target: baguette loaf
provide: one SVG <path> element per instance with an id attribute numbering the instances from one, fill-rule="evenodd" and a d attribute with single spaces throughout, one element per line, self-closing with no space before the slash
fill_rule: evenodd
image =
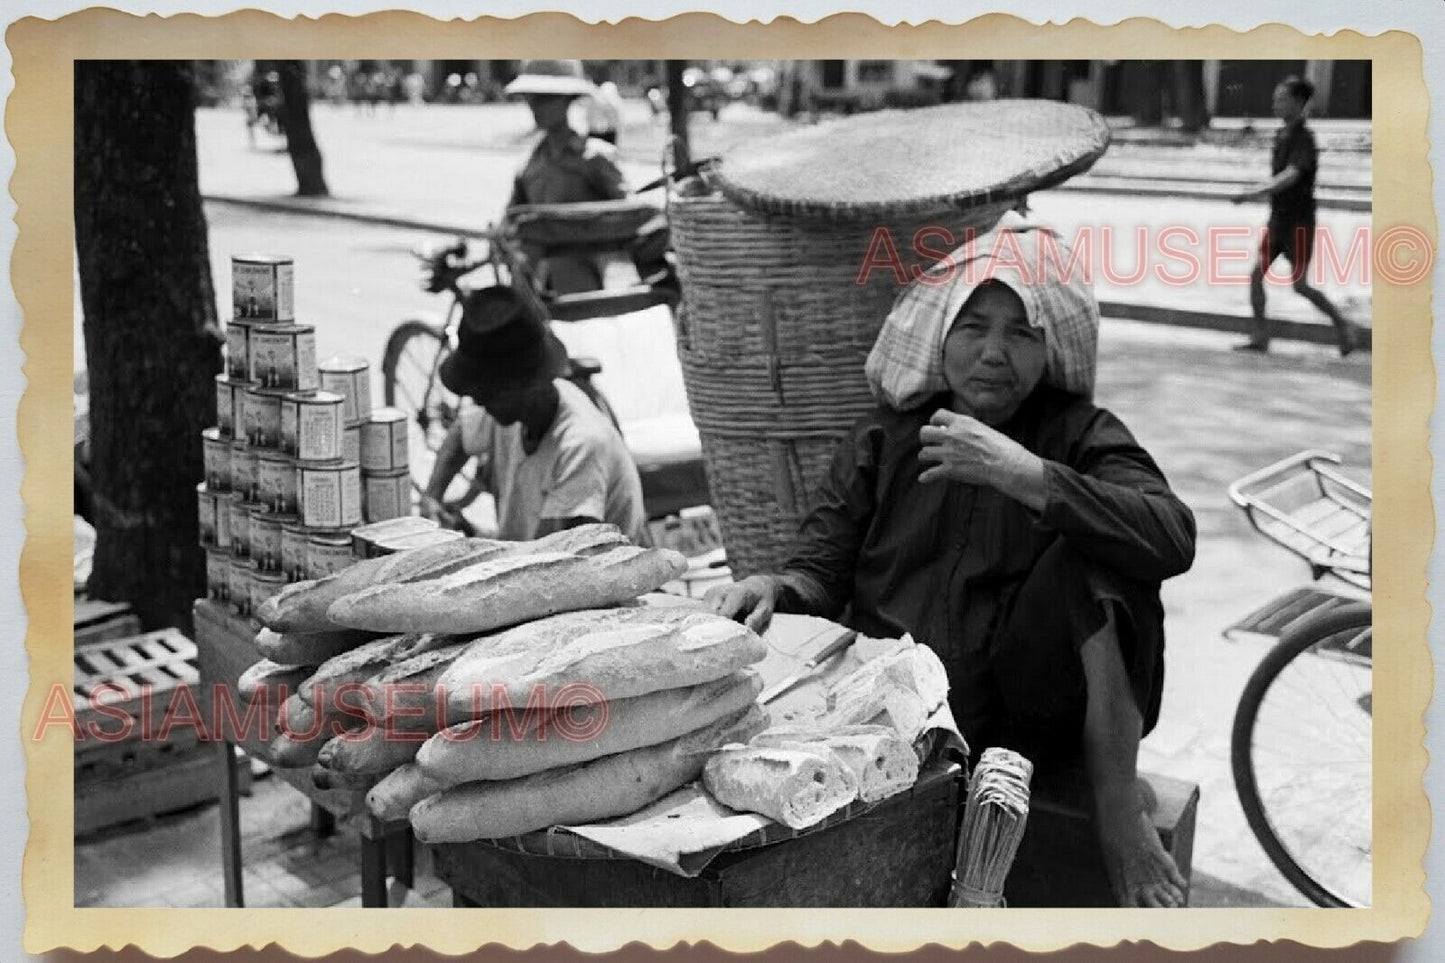
<path id="1" fill-rule="evenodd" d="M 441 676 L 472 644 L 474 640 L 462 640 L 440 647 L 412 653 L 396 661 L 368 679 L 366 693 L 372 715 L 387 727 L 397 731 L 434 733 L 443 727 L 438 685 Z"/>
<path id="2" fill-rule="evenodd" d="M 415 655 L 451 645 L 457 641 L 453 637 L 431 633 L 416 633 L 383 636 L 330 659 L 317 668 L 299 691 L 303 699 L 313 703 L 319 694 L 329 701 L 335 699 L 338 688 L 351 683 L 361 683 L 382 672 L 397 662 Z M 370 692 L 358 693 L 358 705 L 369 703 Z"/>
<path id="3" fill-rule="evenodd" d="M 505 553 L 508 543 L 484 539 L 457 539 L 357 562 L 324 578 L 293 583 L 264 602 L 255 615 L 266 627 L 279 632 L 318 632 L 336 628 L 325 616 L 329 605 L 342 596 L 372 586 L 406 582 L 412 579 L 437 577 L 478 558 Z"/>
<path id="4" fill-rule="evenodd" d="M 313 785 L 322 790 L 370 790 L 380 779 L 382 774 L 370 773 L 356 773 L 338 772 L 319 764 L 312 766 L 310 771 Z"/>
<path id="5" fill-rule="evenodd" d="M 423 842 L 457 842 L 518 835 L 554 825 L 576 825 L 630 814 L 698 777 L 709 754 L 721 745 L 748 739 L 765 725 L 763 711 L 756 705 L 671 741 L 611 755 L 570 767 L 548 770 L 514 780 L 465 783 L 419 801 L 409 814 L 416 837 Z"/>
<path id="6" fill-rule="evenodd" d="M 488 659 L 479 652 L 462 656 L 440 679 L 446 689 L 448 718 L 468 720 L 486 711 L 535 703 L 548 706 L 558 699 L 572 703 L 587 700 L 615 700 L 715 681 L 764 658 L 767 645 L 747 628 L 720 615 L 687 609 L 680 614 L 659 608 L 580 630 L 573 624 L 555 635 L 549 650 Z"/>
<path id="7" fill-rule="evenodd" d="M 310 633 L 280 633 L 264 628 L 256 634 L 255 643 L 257 650 L 267 658 L 280 663 L 315 667 L 332 658 L 378 637 L 376 633 L 367 632 L 333 626 L 329 631 Z"/>
<path id="8" fill-rule="evenodd" d="M 439 631 L 459 634 L 485 632 L 567 611 L 603 607 L 630 600 L 673 579 L 686 569 L 686 561 L 678 552 L 624 546 L 586 557 L 560 552 L 535 551 L 489 558 L 441 578 L 368 588 L 337 599 L 327 610 L 328 618 L 338 624 L 378 631 Z"/>
<path id="9" fill-rule="evenodd" d="M 760 813 L 795 830 L 815 824 L 853 801 L 858 791 L 857 781 L 847 766 L 830 751 L 821 747 L 817 750 L 743 747 L 725 750 L 708 760 L 703 772 L 703 786 L 719 802 L 735 810 Z"/>
<path id="10" fill-rule="evenodd" d="M 822 748 L 830 749 L 852 772 L 857 782 L 859 801 L 870 803 L 889 797 L 912 786 L 918 777 L 919 762 L 911 746 L 888 726 L 846 726 L 836 731 L 824 732 L 775 727 L 760 734 L 749 743 L 750 747 L 796 749 L 815 752 Z"/>
<path id="11" fill-rule="evenodd" d="M 373 816 L 384 822 L 392 822 L 406 818 L 412 807 L 422 800 L 441 791 L 445 787 L 427 775 L 413 763 L 405 763 L 386 775 L 369 790 L 366 796 L 367 807 Z"/>
<path id="12" fill-rule="evenodd" d="M 754 702 L 762 687 L 761 679 L 751 670 L 744 670 L 721 679 L 688 688 L 669 689 L 640 696 L 561 710 L 562 722 L 539 711 L 488 717 L 451 727 L 431 737 L 416 755 L 416 762 L 426 773 L 449 785 L 472 781 L 513 779 L 667 741 L 738 713 Z"/>
<path id="13" fill-rule="evenodd" d="M 513 543 L 530 552 L 557 552 L 581 555 L 591 555 L 632 544 L 616 525 L 608 523 L 589 523 L 553 533 L 531 542 Z"/>
<path id="14" fill-rule="evenodd" d="M 359 731 L 331 737 L 319 750 L 316 762 L 335 773 L 380 776 L 412 761 L 428 736 L 425 732 L 405 732 L 383 723 Z"/>
<path id="15" fill-rule="evenodd" d="M 361 727 L 365 720 L 357 714 L 342 711 L 339 706 L 319 710 L 295 694 L 283 704 L 277 719 L 278 734 L 271 742 L 270 748 L 273 764 L 287 768 L 310 766 L 317 761 L 321 747 L 337 734 L 337 730 L 349 730 Z M 354 700 L 348 700 L 347 705 L 352 707 Z"/>
<path id="16" fill-rule="evenodd" d="M 262 659 L 254 664 L 243 673 L 238 680 L 237 691 L 243 704 L 250 704 L 262 689 L 285 694 L 284 698 L 288 698 L 315 670 L 312 666 L 280 664 L 269 659 Z"/>

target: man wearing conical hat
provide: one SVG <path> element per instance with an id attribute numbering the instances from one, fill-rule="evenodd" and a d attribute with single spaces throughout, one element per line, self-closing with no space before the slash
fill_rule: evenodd
<path id="1" fill-rule="evenodd" d="M 879 404 L 842 439 L 787 563 L 778 574 L 753 576 L 708 594 L 713 609 L 762 630 L 775 609 L 839 619 L 868 636 L 893 639 L 906 633 L 935 650 L 949 673 L 951 710 L 974 753 L 995 745 L 1017 750 L 1035 762 L 1039 783 L 1080 763 L 1091 786 L 1100 851 L 1119 906 L 1183 906 L 1186 884 L 1148 819 L 1145 789 L 1135 774 L 1139 742 L 1158 719 L 1163 687 L 1164 616 L 1159 584 L 1192 566 L 1196 532 L 1193 514 L 1172 492 L 1161 470 L 1116 416 L 1093 403 L 1099 311 L 1090 285 L 1063 267 L 1073 260 L 1057 234 L 1011 220 L 965 245 L 903 291 L 886 320 L 864 370 Z"/>
<path id="2" fill-rule="evenodd" d="M 531 60 L 523 62 L 519 75 L 505 87 L 507 95 L 524 97 L 542 136 L 516 176 L 509 205 L 562 204 L 626 199 L 630 192 L 617 162 L 616 148 L 604 139 L 581 135 L 568 125 L 570 103 L 579 98 L 597 96 L 599 90 L 586 78 L 580 60 Z M 586 252 L 548 251 L 544 261 L 544 281 L 554 293 L 563 294 L 595 290 L 602 286 L 601 274 L 595 259 Z M 640 276 L 647 281 L 669 276 L 664 253 L 669 243 L 665 229 L 638 238 L 631 254 Z"/>

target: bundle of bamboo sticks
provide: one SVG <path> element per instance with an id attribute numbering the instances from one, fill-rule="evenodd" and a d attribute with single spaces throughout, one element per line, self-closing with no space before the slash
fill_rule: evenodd
<path id="1" fill-rule="evenodd" d="M 1004 905 L 1003 888 L 1026 827 L 1033 765 L 1028 759 L 1008 749 L 990 748 L 984 751 L 970 781 L 963 822 L 959 834 L 958 849 L 949 903 L 951 907 L 992 908 Z"/>

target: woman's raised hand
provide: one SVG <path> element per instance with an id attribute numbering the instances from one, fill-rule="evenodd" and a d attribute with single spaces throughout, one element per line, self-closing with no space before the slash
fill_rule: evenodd
<path id="1" fill-rule="evenodd" d="M 920 461 L 929 465 L 919 476 L 920 481 L 926 483 L 949 480 L 962 483 L 992 487 L 1037 509 L 1042 503 L 1044 478 L 1042 460 L 1012 439 L 972 417 L 941 408 L 920 431 Z"/>
<path id="2" fill-rule="evenodd" d="M 712 588 L 705 593 L 702 600 L 712 611 L 725 617 L 740 621 L 750 629 L 760 635 L 766 631 L 770 623 L 776 603 L 779 589 L 777 581 L 769 576 L 755 575 L 738 582 Z"/>

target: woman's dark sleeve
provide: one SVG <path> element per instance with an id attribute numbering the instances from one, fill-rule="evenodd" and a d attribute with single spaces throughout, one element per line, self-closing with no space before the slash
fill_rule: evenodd
<path id="1" fill-rule="evenodd" d="M 837 618 L 851 600 L 854 566 L 873 512 L 881 428 L 862 422 L 838 443 L 828 470 L 815 493 L 814 506 L 803 521 L 791 555 L 779 574 L 783 584 L 778 601 L 778 610 Z"/>
<path id="2" fill-rule="evenodd" d="M 1070 455 L 1068 464 L 1045 459 L 1046 501 L 1038 522 L 1060 533 L 1076 552 L 1091 557 L 1122 575 L 1143 581 L 1159 582 L 1189 570 L 1194 557 L 1196 530 L 1193 513 L 1172 491 L 1159 468 L 1121 422 L 1107 411 L 1097 410 Z"/>

